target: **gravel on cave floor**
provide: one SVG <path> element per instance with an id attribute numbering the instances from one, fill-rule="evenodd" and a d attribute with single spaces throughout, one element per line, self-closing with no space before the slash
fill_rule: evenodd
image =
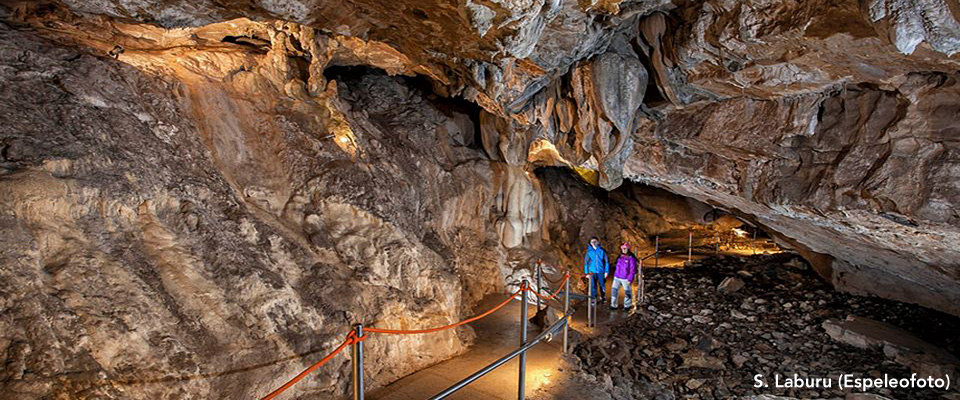
<path id="1" fill-rule="evenodd" d="M 881 348 L 865 350 L 833 341 L 820 325 L 827 319 L 857 315 L 892 324 L 956 355 L 960 346 L 960 319 L 915 305 L 836 292 L 803 263 L 790 254 L 739 257 L 725 256 L 698 261 L 689 267 L 677 269 L 650 269 L 645 271 L 647 298 L 635 314 L 611 325 L 606 334 L 594 336 L 577 345 L 574 351 L 584 378 L 604 386 L 613 398 L 661 399 L 684 398 L 721 399 L 740 396 L 773 395 L 806 398 L 842 398 L 851 393 L 838 390 L 837 376 L 842 373 L 866 377 L 878 376 L 909 377 L 911 370 L 886 358 Z M 931 399 L 954 398 L 957 389 L 876 389 L 870 393 L 898 399 Z M 832 388 L 806 389 L 778 389 L 773 387 L 773 374 L 791 378 L 795 372 L 800 377 L 833 377 Z M 721 292 L 718 287 L 726 277 L 737 277 L 746 284 L 733 293 Z M 769 388 L 754 388 L 755 374 L 763 374 Z"/>

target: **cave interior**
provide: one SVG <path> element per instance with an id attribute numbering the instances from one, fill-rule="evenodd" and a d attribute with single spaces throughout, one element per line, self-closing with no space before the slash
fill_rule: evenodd
<path id="1" fill-rule="evenodd" d="M 0 1 L 0 186 L 0 399 L 347 398 L 355 393 L 355 323 L 373 329 L 362 340 L 366 397 L 384 400 L 426 398 L 516 348 L 527 316 L 531 338 L 566 320 L 570 335 L 552 334 L 529 353 L 521 396 L 540 399 L 960 399 L 960 385 L 945 387 L 960 369 L 960 58 L 960 4 L 955 0 L 587 0 L 458 2 L 93 0 L 4 1 Z M 516 395 L 516 359 L 451 398 L 511 398 Z M 599 240 L 605 272 L 588 277 L 592 237 Z M 591 306 L 589 279 L 603 279 L 606 293 Z M 838 387 L 846 375 L 872 382 L 872 386 Z M 499 305 L 505 308 L 475 323 L 456 324 Z M 631 304 L 614 292 L 623 271 Z M 456 328 L 406 335 L 392 333 L 452 325 Z M 572 298 L 572 318 L 563 318 L 563 296 Z M 507 297 L 531 296 L 526 308 Z"/>

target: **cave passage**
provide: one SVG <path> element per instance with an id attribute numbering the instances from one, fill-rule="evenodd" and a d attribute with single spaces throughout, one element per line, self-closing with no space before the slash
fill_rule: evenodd
<path id="1" fill-rule="evenodd" d="M 212 1 L 69 0 L 47 2 L 0 1 L 0 312 L 0 399 L 341 399 L 410 400 L 430 397 L 535 340 L 537 345 L 450 396 L 457 399 L 727 399 L 960 400 L 960 143 L 956 115 L 960 114 L 960 10 L 953 0 L 530 1 Z"/>

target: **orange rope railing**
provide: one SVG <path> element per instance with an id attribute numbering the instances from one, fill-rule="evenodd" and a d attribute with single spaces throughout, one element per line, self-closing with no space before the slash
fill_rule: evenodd
<path id="1" fill-rule="evenodd" d="M 524 291 L 532 291 L 524 282 L 519 290 L 515 292 L 498 305 L 483 313 L 473 317 L 448 325 L 434 328 L 417 330 L 398 330 L 378 328 L 372 327 L 368 328 L 364 328 L 364 332 L 369 332 L 389 334 L 418 334 L 435 332 L 454 328 L 483 318 L 493 313 L 507 305 L 512 300 Z M 308 368 L 279 388 L 267 395 L 261 400 L 271 400 L 301 380 L 306 376 L 328 362 L 336 355 L 349 345 L 366 340 L 366 334 L 362 337 L 357 337 L 355 331 L 351 331 L 347 335 L 345 340 L 332 352 L 319 361 Z"/>
<path id="2" fill-rule="evenodd" d="M 348 346 L 356 343 L 365 340 L 366 336 L 358 338 L 355 332 L 351 331 L 346 337 L 346 339 L 332 352 L 319 361 L 303 371 L 295 377 L 279 388 L 267 395 L 261 400 L 271 400 L 298 382 L 306 376 L 331 360 L 336 355 Z"/>
<path id="3" fill-rule="evenodd" d="M 505 306 L 524 291 L 528 291 L 533 293 L 542 299 L 547 300 L 536 290 L 531 289 L 525 281 L 519 289 L 493 308 L 473 317 L 451 324 L 434 328 L 414 330 L 402 330 L 378 328 L 374 327 L 364 328 L 362 331 L 367 332 L 389 334 L 419 334 L 430 333 L 455 328 L 481 319 L 497 311 Z M 367 336 L 357 337 L 355 331 L 352 331 L 346 335 L 345 340 L 333 351 L 319 361 L 303 371 L 286 383 L 263 398 L 262 400 L 269 400 L 273 399 L 294 385 L 305 377 L 331 360 L 335 356 L 348 346 L 366 340 Z M 556 296 L 562 289 L 562 284 L 570 278 L 569 272 L 564 275 L 564 278 L 559 281 L 561 285 L 555 292 L 546 294 L 550 298 L 559 301 Z"/>
<path id="4" fill-rule="evenodd" d="M 546 301 L 553 299 L 557 299 L 556 298 L 548 293 L 545 296 L 538 293 L 536 291 L 530 290 L 530 292 L 541 299 L 541 300 Z"/>
<path id="5" fill-rule="evenodd" d="M 454 328 L 483 318 L 502 308 L 512 300 L 524 290 L 531 290 L 523 284 L 521 284 L 521 288 L 495 307 L 477 316 L 452 324 L 435 328 L 416 330 L 400 330 L 377 328 L 373 327 L 367 328 L 363 331 L 388 334 L 419 334 L 435 332 Z"/>
<path id="6" fill-rule="evenodd" d="M 557 294 L 559 294 L 563 286 L 559 286 L 569 280 L 571 276 L 569 272 L 566 272 L 564 276 L 557 288 L 551 295 L 555 298 Z"/>
<path id="7" fill-rule="evenodd" d="M 564 286 L 560 286 L 552 293 L 547 293 L 545 297 L 536 291 L 531 289 L 527 289 L 541 299 L 545 301 L 552 299 L 552 300 L 561 301 L 556 297 L 558 293 L 559 294 L 563 287 Z M 570 274 L 566 273 L 563 279 L 560 280 L 559 283 L 562 284 L 570 278 Z"/>
<path id="8" fill-rule="evenodd" d="M 558 284 L 563 282 L 564 280 L 563 278 L 555 281 L 551 279 L 545 274 L 544 275 L 541 271 L 541 276 L 549 283 L 554 284 Z M 563 276 L 565 277 L 570 273 L 567 273 Z"/>

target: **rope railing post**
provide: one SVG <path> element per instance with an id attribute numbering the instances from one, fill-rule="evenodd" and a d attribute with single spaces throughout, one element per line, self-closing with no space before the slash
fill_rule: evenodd
<path id="1" fill-rule="evenodd" d="M 592 312 L 593 298 L 592 300 L 593 285 L 592 274 L 587 274 L 588 281 L 588 285 L 586 293 L 587 301 L 587 327 L 592 327 Z"/>
<path id="2" fill-rule="evenodd" d="M 600 302 L 599 297 L 595 296 L 594 295 L 593 302 L 593 327 L 596 328 L 597 326 L 597 309 L 600 308 Z M 597 289 L 597 294 L 599 294 L 601 290 Z M 594 284 L 599 284 L 599 282 L 595 281 L 594 280 Z"/>
<path id="3" fill-rule="evenodd" d="M 719 233 L 718 231 L 715 235 L 715 241 L 716 239 L 715 247 L 715 252 L 718 256 L 719 253 L 720 243 Z"/>
<path id="4" fill-rule="evenodd" d="M 527 298 L 526 292 L 531 290 L 528 280 L 524 280 L 520 289 L 512 294 L 499 304 L 492 308 L 478 315 L 448 325 L 431 328 L 411 330 L 401 330 L 372 327 L 365 327 L 361 324 L 355 325 L 346 336 L 344 340 L 337 348 L 274 391 L 266 395 L 262 400 L 272 400 L 316 370 L 324 365 L 342 351 L 350 346 L 353 353 L 352 359 L 353 385 L 354 399 L 364 399 L 364 366 L 363 343 L 366 333 L 395 334 L 422 334 L 441 331 L 458 327 L 486 317 L 506 306 L 523 292 L 524 302 L 524 310 L 526 310 Z M 556 331 L 559 327 L 559 322 L 550 327 L 551 332 Z M 552 298 L 556 299 L 559 290 L 553 294 L 547 294 Z M 526 325 L 527 319 L 523 317 L 522 322 Z"/>
<path id="5" fill-rule="evenodd" d="M 569 351 L 568 346 L 569 324 L 570 322 L 569 310 L 570 290 L 570 278 L 569 271 L 566 276 L 564 290 L 564 315 L 567 320 L 564 325 L 563 336 L 563 352 L 566 353 Z"/>
<path id="6" fill-rule="evenodd" d="M 655 236 L 655 267 L 659 267 L 659 236 Z"/>
<path id="7" fill-rule="evenodd" d="M 520 335 L 520 346 L 521 348 L 527 343 L 528 299 L 527 290 L 523 290 L 521 296 Z M 525 397 L 525 371 L 526 351 L 520 353 L 519 358 L 518 387 L 518 400 L 523 400 Z M 522 284 L 522 288 L 526 289 L 529 288 L 529 284 L 525 279 Z"/>
<path id="8" fill-rule="evenodd" d="M 537 264 L 536 273 L 536 281 L 537 286 L 536 290 L 538 294 L 541 293 L 542 283 L 542 260 L 538 260 Z M 537 311 L 539 312 L 541 309 L 541 301 L 540 296 L 537 296 Z"/>
<path id="9" fill-rule="evenodd" d="M 363 340 L 357 340 L 353 345 L 353 384 L 354 400 L 364 400 L 364 381 L 363 370 L 364 366 L 363 361 Z M 357 338 L 363 338 L 363 324 L 355 324 L 355 334 Z"/>
<path id="10" fill-rule="evenodd" d="M 638 266 L 639 270 L 639 280 L 640 300 L 641 305 L 644 301 L 644 288 L 643 267 L 643 259 L 641 259 Z"/>
<path id="11" fill-rule="evenodd" d="M 596 327 L 597 323 L 597 317 L 598 309 L 600 305 L 600 294 L 602 290 L 600 286 L 601 282 L 594 278 L 593 284 L 595 287 L 596 291 L 593 297 L 593 301 L 594 301 L 592 310 L 593 312 L 592 321 L 593 319 L 593 326 Z"/>
<path id="12" fill-rule="evenodd" d="M 688 262 L 692 262 L 692 235 L 693 237 L 692 231 L 690 231 L 688 237 Z"/>

